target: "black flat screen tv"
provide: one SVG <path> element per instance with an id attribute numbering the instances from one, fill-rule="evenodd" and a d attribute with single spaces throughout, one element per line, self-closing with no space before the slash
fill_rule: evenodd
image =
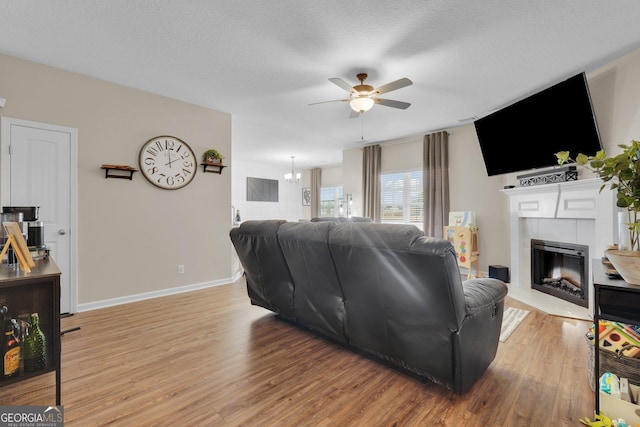
<path id="1" fill-rule="evenodd" d="M 595 116 L 592 105 L 585 73 L 583 72 L 475 121 L 474 124 L 488 175 L 492 176 L 554 166 L 558 165 L 555 153 L 568 150 L 573 158 L 579 153 L 593 155 L 602 148 Z"/>

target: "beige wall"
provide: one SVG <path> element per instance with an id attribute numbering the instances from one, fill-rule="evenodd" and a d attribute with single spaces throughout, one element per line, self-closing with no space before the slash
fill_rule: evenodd
<path id="1" fill-rule="evenodd" d="M 470 210 L 475 212 L 479 230 L 480 270 L 487 273 L 489 265 L 510 265 L 510 236 L 507 199 L 500 190 L 506 185 L 518 185 L 517 176 L 524 172 L 491 177 L 487 176 L 473 123 L 449 129 L 449 150 L 450 206 L 452 211 Z M 640 49 L 587 75 L 590 91 L 603 145 L 608 153 L 619 152 L 618 144 L 626 144 L 633 139 L 640 140 L 640 60 Z M 415 137 L 382 142 L 382 170 L 388 171 L 419 168 L 422 155 L 421 135 Z M 362 203 L 361 191 L 362 148 L 354 148 L 343 152 L 343 171 L 345 186 L 350 186 L 350 192 L 354 194 L 354 205 L 360 208 Z M 506 161 L 509 155 L 527 155 L 515 142 L 513 147 L 505 147 Z M 580 177 L 588 178 L 593 177 L 588 171 L 579 170 Z"/>
<path id="2" fill-rule="evenodd" d="M 499 176 L 488 177 L 473 124 L 469 124 L 452 129 L 449 141 L 449 149 L 450 207 L 452 211 L 474 211 L 478 228 L 479 258 L 479 266 L 481 271 L 488 272 L 488 265 L 500 265 L 509 266 L 510 262 L 508 199 L 500 191 L 505 184 L 503 178 Z"/>
<path id="3" fill-rule="evenodd" d="M 78 301 L 80 309 L 120 302 L 139 294 L 156 294 L 191 285 L 204 285 L 227 281 L 231 275 L 231 248 L 228 236 L 230 224 L 231 175 L 227 167 L 221 175 L 199 171 L 190 185 L 178 190 L 162 190 L 150 184 L 138 171 L 132 181 L 120 179 L 105 179 L 102 163 L 137 165 L 138 152 L 144 142 L 158 135 L 173 135 L 186 141 L 198 156 L 208 148 L 215 148 L 227 157 L 225 163 L 231 163 L 231 116 L 201 107 L 6 56 L 0 55 L 0 95 L 8 100 L 6 107 L 0 110 L 2 116 L 78 128 L 78 229 L 72 231 L 78 238 Z M 185 265 L 185 274 L 177 275 L 177 264 Z"/>
<path id="4" fill-rule="evenodd" d="M 136 172 L 133 181 L 104 179 L 101 163 L 137 164 L 138 150 L 145 141 L 157 135 L 168 134 L 182 138 L 199 154 L 207 148 L 216 148 L 228 157 L 224 162 L 231 166 L 231 117 L 226 114 L 56 69 L 0 55 L 0 96 L 7 99 L 7 106 L 0 111 L 3 116 L 78 128 L 78 243 L 78 297 L 81 309 L 144 295 L 171 292 L 174 288 L 223 283 L 233 274 L 229 238 L 232 171 L 227 167 L 222 175 L 198 173 L 193 182 L 181 190 L 171 191 L 157 189 Z M 480 269 L 486 272 L 489 264 L 509 265 L 509 236 L 506 199 L 499 190 L 506 184 L 517 185 L 516 174 L 487 178 L 473 124 L 450 128 L 450 156 L 451 210 L 475 210 L 480 231 Z M 615 152 L 617 145 L 640 137 L 640 50 L 587 75 L 603 142 L 608 152 Z M 345 193 L 353 194 L 353 216 L 362 215 L 362 150 L 357 148 L 343 151 L 342 171 L 332 169 L 332 176 L 341 174 Z M 384 143 L 383 170 L 414 168 L 421 155 L 421 136 Z M 291 188 L 291 203 L 299 204 L 299 190 Z M 177 275 L 177 264 L 185 264 L 185 275 Z M 276 176 L 276 171 L 264 171 L 269 176 Z M 303 217 L 309 215 L 304 210 L 296 213 Z M 237 203 L 244 199 L 238 191 Z"/>
<path id="5" fill-rule="evenodd" d="M 587 76 L 602 141 L 607 152 L 614 153 L 619 152 L 618 144 L 627 144 L 632 140 L 640 140 L 640 50 L 637 50 Z"/>
<path id="6" fill-rule="evenodd" d="M 322 175 L 321 179 L 322 183 L 322 186 L 338 186 L 342 185 L 343 181 L 342 172 L 343 169 L 341 165 L 339 166 L 331 166 L 322 168 Z"/>
<path id="7" fill-rule="evenodd" d="M 510 259 L 509 252 L 508 204 L 500 190 L 504 186 L 502 177 L 487 177 L 473 124 L 450 129 L 449 148 L 450 207 L 452 211 L 470 210 L 475 212 L 479 230 L 480 270 L 487 272 L 489 264 L 508 265 Z M 422 168 L 423 135 L 419 135 L 397 141 L 382 142 L 382 172 L 388 172 Z M 343 158 L 344 171 L 362 171 L 362 147 L 344 151 Z M 359 186 L 353 188 L 355 210 L 361 209 L 362 197 L 361 177 L 359 180 Z"/>

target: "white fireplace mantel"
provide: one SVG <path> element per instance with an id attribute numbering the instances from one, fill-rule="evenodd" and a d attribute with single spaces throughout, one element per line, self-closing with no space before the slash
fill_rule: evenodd
<path id="1" fill-rule="evenodd" d="M 513 285 L 531 287 L 531 259 L 530 238 L 537 238 L 589 245 L 589 253 L 590 273 L 592 259 L 601 257 L 608 246 L 617 242 L 617 232 L 615 198 L 615 192 L 606 187 L 600 192 L 603 182 L 598 178 L 514 188 L 500 190 L 509 197 L 510 245 L 511 281 Z M 592 277 L 589 277 L 589 285 L 592 286 Z M 592 307 L 592 300 L 590 296 L 589 307 Z"/>

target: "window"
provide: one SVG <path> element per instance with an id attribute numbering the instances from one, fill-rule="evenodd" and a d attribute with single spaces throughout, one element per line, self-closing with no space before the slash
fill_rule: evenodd
<path id="1" fill-rule="evenodd" d="M 320 214 L 321 217 L 334 217 L 345 216 L 343 209 L 343 190 L 342 186 L 337 186 L 333 187 L 321 187 Z"/>
<path id="2" fill-rule="evenodd" d="M 381 174 L 381 207 L 382 223 L 412 224 L 423 230 L 424 211 L 422 170 L 415 170 L 413 171 Z"/>

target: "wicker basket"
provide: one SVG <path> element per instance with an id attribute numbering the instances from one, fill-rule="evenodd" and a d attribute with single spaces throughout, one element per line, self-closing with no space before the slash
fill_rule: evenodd
<path id="1" fill-rule="evenodd" d="M 600 349 L 599 366 L 599 371 L 600 375 L 606 372 L 612 373 L 621 378 L 628 378 L 630 383 L 640 386 L 640 359 L 624 356 L 623 353 L 626 349 L 637 346 L 633 345 L 629 345 L 615 352 L 603 349 Z M 594 340 L 586 336 L 587 345 L 588 347 L 587 360 L 588 378 L 591 389 L 595 392 L 599 378 L 594 378 L 595 355 L 594 348 Z"/>

